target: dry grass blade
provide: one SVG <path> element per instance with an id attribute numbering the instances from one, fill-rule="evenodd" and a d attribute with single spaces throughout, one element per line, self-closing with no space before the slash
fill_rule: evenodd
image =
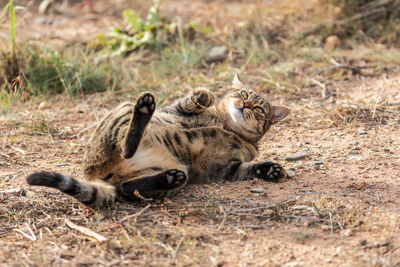
<path id="1" fill-rule="evenodd" d="M 22 231 L 18 229 L 15 229 L 13 230 L 21 234 L 25 237 L 32 241 L 36 241 L 37 239 L 35 235 L 27 223 L 25 223 L 26 226 L 30 234 L 29 235 Z"/>
<path id="2" fill-rule="evenodd" d="M 148 204 L 148 205 L 135 214 L 129 215 L 123 218 L 118 221 L 120 223 L 124 221 L 128 220 L 132 218 L 135 218 L 135 222 L 136 222 L 138 217 L 144 213 L 151 205 L 152 204 Z"/>
<path id="3" fill-rule="evenodd" d="M 66 217 L 65 220 L 66 225 L 72 229 L 76 230 L 86 235 L 94 238 L 100 242 L 103 242 L 108 240 L 107 238 L 95 232 L 88 228 L 77 225 L 68 219 Z"/>

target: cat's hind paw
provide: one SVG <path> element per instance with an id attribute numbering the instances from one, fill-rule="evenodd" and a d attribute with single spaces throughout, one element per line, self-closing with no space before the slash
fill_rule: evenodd
<path id="1" fill-rule="evenodd" d="M 277 181 L 286 176 L 286 173 L 284 169 L 280 164 L 268 161 L 263 163 L 256 165 L 254 170 L 256 177 L 264 180 L 273 181 Z"/>
<path id="2" fill-rule="evenodd" d="M 186 183 L 187 177 L 185 173 L 181 171 L 175 169 L 171 169 L 171 170 L 166 171 L 160 175 L 159 181 L 160 189 L 163 189 L 168 190 L 180 187 Z"/>

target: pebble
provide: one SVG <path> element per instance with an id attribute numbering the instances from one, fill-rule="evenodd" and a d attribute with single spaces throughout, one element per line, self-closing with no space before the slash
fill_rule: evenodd
<path id="1" fill-rule="evenodd" d="M 359 135 L 365 135 L 369 134 L 365 131 L 361 131 L 363 130 L 359 131 L 356 133 Z"/>
<path id="2" fill-rule="evenodd" d="M 342 231 L 344 236 L 351 236 L 353 233 L 351 229 L 347 229 Z"/>
<path id="3" fill-rule="evenodd" d="M 49 104 L 46 102 L 41 102 L 39 105 L 39 109 L 41 110 L 49 108 Z"/>
<path id="4" fill-rule="evenodd" d="M 249 191 L 251 192 L 254 193 L 263 193 L 265 191 L 263 187 L 255 187 L 257 188 L 253 188 Z"/>
<path id="5" fill-rule="evenodd" d="M 319 139 L 323 140 L 327 140 L 327 137 L 322 137 Z"/>
<path id="6" fill-rule="evenodd" d="M 352 149 L 353 150 L 349 150 L 348 154 L 351 155 L 361 154 L 360 153 L 360 152 L 356 150 Z"/>
<path id="7" fill-rule="evenodd" d="M 290 155 L 285 158 L 286 161 L 294 161 L 301 160 L 306 158 L 306 155 L 302 154 L 296 154 L 294 155 Z"/>
<path id="8" fill-rule="evenodd" d="M 308 141 L 304 140 L 304 143 L 307 144 L 311 144 L 310 141 Z"/>
<path id="9" fill-rule="evenodd" d="M 210 49 L 205 58 L 206 62 L 208 63 L 212 63 L 222 61 L 226 59 L 228 50 L 226 46 L 215 46 Z"/>
<path id="10" fill-rule="evenodd" d="M 293 168 L 289 168 L 291 169 L 287 169 L 286 172 L 287 176 L 292 178 L 293 177 L 297 176 L 296 175 L 295 169 Z"/>
<path id="11" fill-rule="evenodd" d="M 56 163 L 57 168 L 58 167 L 67 166 L 70 164 L 66 163 Z"/>
<path id="12" fill-rule="evenodd" d="M 323 165 L 323 162 L 321 161 L 314 161 L 314 164 L 317 165 Z"/>
<path id="13" fill-rule="evenodd" d="M 350 161 L 359 161 L 363 160 L 363 157 L 361 156 L 352 156 L 347 159 Z"/>
<path id="14" fill-rule="evenodd" d="M 13 188 L 5 190 L 0 191 L 0 193 L 5 194 L 10 194 L 16 196 L 26 196 L 26 190 L 24 188 L 20 187 L 18 188 Z"/>
<path id="15" fill-rule="evenodd" d="M 332 160 L 332 162 L 338 164 L 336 163 L 341 163 L 341 160 L 336 158 Z"/>
<path id="16" fill-rule="evenodd" d="M 336 134 L 339 136 L 344 136 L 344 133 L 340 132 Z"/>

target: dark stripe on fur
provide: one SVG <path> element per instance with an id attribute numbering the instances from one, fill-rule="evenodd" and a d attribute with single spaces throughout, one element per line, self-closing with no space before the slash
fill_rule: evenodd
<path id="1" fill-rule="evenodd" d="M 177 144 L 180 146 L 182 145 L 182 142 L 180 137 L 178 133 L 175 133 L 174 136 L 174 138 Z"/>

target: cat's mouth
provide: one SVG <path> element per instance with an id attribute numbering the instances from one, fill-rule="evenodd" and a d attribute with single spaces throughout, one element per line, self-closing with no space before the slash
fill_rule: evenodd
<path id="1" fill-rule="evenodd" d="M 238 123 L 240 121 L 246 121 L 248 120 L 250 116 L 249 112 L 251 112 L 248 106 L 244 105 L 243 102 L 231 102 L 230 106 L 229 107 L 229 112 L 233 120 L 234 121 Z"/>

